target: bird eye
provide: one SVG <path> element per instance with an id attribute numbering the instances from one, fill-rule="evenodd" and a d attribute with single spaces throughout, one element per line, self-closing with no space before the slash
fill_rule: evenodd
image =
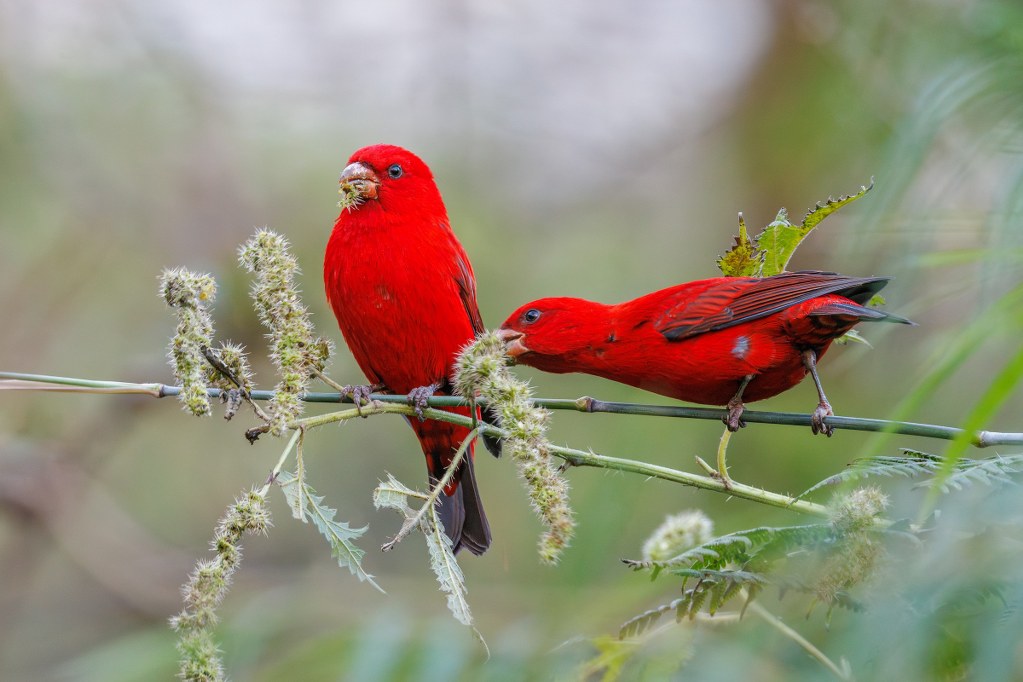
<path id="1" fill-rule="evenodd" d="M 392 179 L 397 179 L 403 176 L 403 168 L 398 164 L 392 164 L 387 170 L 388 176 Z"/>
<path id="2" fill-rule="evenodd" d="M 541 312 L 537 309 L 528 309 L 523 315 L 522 318 L 526 323 L 533 323 L 541 316 Z"/>

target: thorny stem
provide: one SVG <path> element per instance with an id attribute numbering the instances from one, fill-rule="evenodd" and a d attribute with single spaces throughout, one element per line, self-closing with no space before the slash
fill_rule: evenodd
<path id="1" fill-rule="evenodd" d="M 809 654 L 835 675 L 839 680 L 850 681 L 854 679 L 849 670 L 838 666 L 825 654 L 812 643 L 795 630 L 788 626 L 779 618 L 769 611 L 758 602 L 754 601 L 749 604 L 749 610 L 800 646 Z M 746 597 L 746 591 L 742 589 L 742 595 Z"/>
<path id="2" fill-rule="evenodd" d="M 311 368 L 313 375 L 335 390 L 340 394 L 345 393 L 345 387 L 335 381 L 316 367 Z"/>
<path id="3" fill-rule="evenodd" d="M 722 482 L 729 488 L 734 484 L 728 475 L 726 458 L 728 446 L 732 433 L 726 426 L 720 439 L 717 451 L 717 456 L 718 474 L 721 478 Z"/>
<path id="4" fill-rule="evenodd" d="M 469 446 L 478 436 L 480 429 L 477 427 L 467 435 L 455 453 L 442 478 L 438 481 L 420 509 L 413 517 L 408 517 L 396 535 L 380 548 L 384 551 L 388 551 L 393 548 L 411 532 L 414 528 L 418 527 L 426 513 L 433 508 L 440 494 L 450 482 L 462 461 Z"/>
<path id="5" fill-rule="evenodd" d="M 162 397 L 179 395 L 180 387 L 156 383 L 134 383 L 110 381 L 96 381 L 72 378 L 9 372 L 0 372 L 0 390 L 64 391 L 94 393 L 139 394 Z M 605 413 L 713 420 L 720 420 L 726 413 L 724 409 L 613 402 L 602 401 L 586 396 L 576 399 L 533 399 L 534 404 L 553 410 L 569 410 L 588 413 Z M 963 429 L 948 426 L 853 417 L 830 416 L 824 421 L 835 428 L 858 431 L 888 433 L 944 440 L 955 440 L 964 436 Z M 811 414 L 747 411 L 742 414 L 745 422 L 809 427 Z M 1023 445 L 1023 433 L 978 430 L 969 435 L 970 444 L 979 448 L 1001 445 Z M 339 393 L 309 392 L 300 397 L 307 402 L 352 403 L 351 397 L 340 397 Z M 432 396 L 426 403 L 431 407 L 468 406 L 468 402 L 460 397 Z M 408 403 L 405 395 L 372 394 L 369 399 L 381 403 Z M 273 391 L 251 391 L 252 400 L 269 400 Z M 207 389 L 210 397 L 220 397 L 221 389 Z M 486 400 L 477 400 L 478 405 L 485 406 Z"/>
<path id="6" fill-rule="evenodd" d="M 298 443 L 301 448 L 300 442 L 304 439 L 305 428 L 300 427 L 294 429 L 293 433 L 274 468 L 268 477 L 263 487 L 259 492 L 260 496 L 265 496 L 281 471 L 291 452 Z"/>
<path id="7" fill-rule="evenodd" d="M 550 452 L 572 466 L 586 466 L 634 473 L 702 489 L 725 493 L 735 497 L 830 519 L 828 507 L 747 485 L 725 480 L 699 457 L 696 461 L 711 475 L 703 476 L 640 461 L 600 455 L 593 452 L 551 445 Z M 71 391 L 94 393 L 142 394 L 157 397 L 178 395 L 180 387 L 157 384 L 137 384 L 4 372 L 0 372 L 0 389 Z M 296 430 L 264 489 L 274 480 L 304 429 L 376 414 L 399 414 L 418 417 L 414 407 L 408 405 L 406 396 L 372 394 L 370 405 L 301 419 L 287 425 Z M 536 399 L 533 403 L 552 409 L 571 409 L 576 411 L 720 419 L 724 410 L 606 402 L 584 397 L 577 400 L 557 399 Z M 845 422 L 858 424 L 859 430 L 886 430 L 890 432 L 953 440 L 964 431 L 950 427 L 843 417 L 828 417 L 829 422 L 841 428 Z M 473 418 L 451 413 L 437 408 L 468 405 L 464 399 L 446 396 L 436 396 L 428 399 L 429 408 L 423 410 L 423 417 L 464 426 L 480 434 L 505 437 L 504 430 L 489 424 L 476 422 Z M 746 411 L 743 418 L 749 422 L 809 425 L 809 415 Z M 969 442 L 978 447 L 1000 444 L 1023 444 L 1023 433 L 1007 433 L 976 431 Z M 312 402 L 351 402 L 350 398 L 321 393 L 301 395 L 302 399 Z M 267 399 L 272 391 L 252 391 L 253 400 Z M 219 397 L 220 389 L 208 389 L 210 397 Z M 253 440 L 252 431 L 265 431 L 265 426 L 252 429 L 246 436 Z M 886 521 L 878 519 L 879 525 L 889 525 Z"/>
<path id="8" fill-rule="evenodd" d="M 707 490 L 715 491 L 781 508 L 794 510 L 830 519 L 830 511 L 824 506 L 735 482 L 728 488 L 719 480 L 640 461 L 600 455 L 593 452 L 552 445 L 549 452 L 574 466 L 585 466 L 617 470 L 670 481 Z M 311 428 L 347 420 L 360 416 L 355 408 L 304 418 L 291 424 L 292 428 Z M 406 404 L 380 402 L 362 408 L 361 416 L 369 416 L 377 414 L 399 414 L 410 416 L 415 414 L 414 408 Z M 472 422 L 471 417 L 449 413 L 439 409 L 430 408 L 423 410 L 425 418 L 447 422 L 471 428 Z M 502 437 L 506 435 L 502 429 L 482 422 L 478 427 L 480 434 Z"/>

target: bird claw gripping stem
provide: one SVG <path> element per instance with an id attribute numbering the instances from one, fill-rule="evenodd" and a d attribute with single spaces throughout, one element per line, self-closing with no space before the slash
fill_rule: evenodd
<path id="1" fill-rule="evenodd" d="M 439 382 L 425 386 L 417 387 L 411 390 L 408 395 L 408 403 L 414 408 L 416 415 L 421 422 L 425 420 L 424 410 L 428 405 L 428 401 L 440 387 Z"/>
<path id="2" fill-rule="evenodd" d="M 383 384 L 376 384 L 372 385 L 344 385 L 340 393 L 342 398 L 345 396 L 350 396 L 354 403 L 357 413 L 362 417 L 366 417 L 362 413 L 362 407 L 368 405 L 372 402 L 370 396 L 373 392 L 383 388 Z"/>
<path id="3" fill-rule="evenodd" d="M 829 403 L 823 401 L 817 407 L 811 417 L 811 429 L 814 434 L 822 433 L 829 438 L 833 435 L 834 428 L 824 422 L 824 417 L 833 416 L 834 413 Z"/>

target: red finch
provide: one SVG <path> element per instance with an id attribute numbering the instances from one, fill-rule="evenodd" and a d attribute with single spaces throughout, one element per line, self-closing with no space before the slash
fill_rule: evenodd
<path id="1" fill-rule="evenodd" d="M 817 271 L 801 271 L 760 278 L 721 277 L 681 284 L 613 306 L 574 298 L 547 298 L 523 305 L 506 320 L 499 331 L 506 344 L 508 354 L 523 364 L 554 373 L 578 372 L 596 375 L 689 402 L 727 406 L 726 426 L 733 432 L 742 426 L 743 402 L 769 398 L 797 385 L 809 372 L 818 390 L 819 402 L 810 422 L 814 433 L 833 433 L 823 419 L 833 413 L 819 380 L 815 364 L 834 341 L 861 321 L 913 322 L 863 305 L 889 281 L 883 277 L 858 278 Z"/>
<path id="2" fill-rule="evenodd" d="M 449 395 L 453 363 L 459 350 L 485 329 L 477 306 L 475 278 L 468 257 L 451 229 L 444 204 L 427 164 L 410 152 L 394 145 L 373 145 L 354 152 L 339 179 L 345 199 L 326 248 L 324 270 L 326 294 L 343 335 L 358 364 L 375 389 L 406 395 L 420 411 L 430 395 Z M 471 447 L 453 478 L 440 497 L 440 517 L 456 551 L 463 547 L 479 556 L 490 546 L 491 536 L 474 475 Z M 425 454 L 431 483 L 440 480 L 469 429 L 441 421 L 409 419 Z M 371 386 L 351 387 L 357 404 L 369 394 Z M 468 415 L 468 409 L 450 408 L 452 412 Z"/>

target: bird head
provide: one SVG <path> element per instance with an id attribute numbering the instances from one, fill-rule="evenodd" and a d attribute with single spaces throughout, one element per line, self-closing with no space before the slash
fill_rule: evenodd
<path id="1" fill-rule="evenodd" d="M 339 194 L 342 198 L 338 203 L 341 213 L 384 210 L 393 216 L 413 212 L 418 215 L 435 214 L 439 211 L 446 218 L 442 200 L 430 170 L 420 158 L 411 152 L 398 146 L 380 144 L 365 147 L 353 153 L 339 178 Z"/>
<path id="2" fill-rule="evenodd" d="M 506 354 L 517 362 L 549 372 L 559 373 L 579 371 L 578 364 L 583 361 L 588 351 L 605 336 L 608 323 L 607 306 L 578 298 L 545 298 L 523 305 L 510 315 L 496 333 L 504 343 Z"/>

